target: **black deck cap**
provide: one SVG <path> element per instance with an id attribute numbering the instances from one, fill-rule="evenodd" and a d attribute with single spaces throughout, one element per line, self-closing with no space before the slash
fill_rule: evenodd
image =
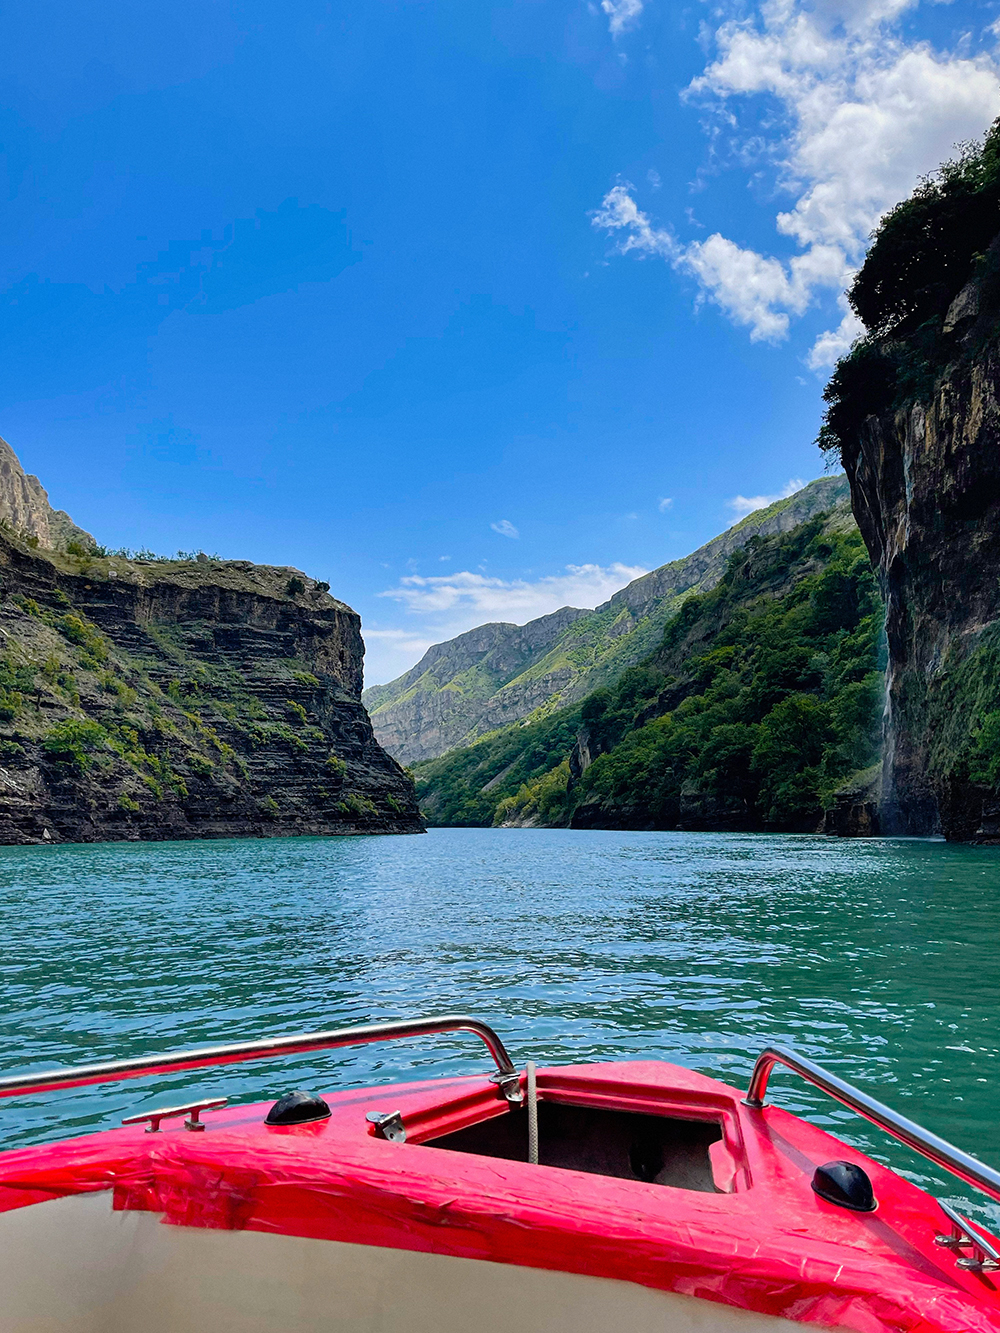
<path id="1" fill-rule="evenodd" d="M 871 1212 L 877 1207 L 870 1178 L 861 1167 L 843 1160 L 836 1160 L 817 1167 L 812 1178 L 812 1188 L 817 1195 L 829 1202 L 858 1212 Z"/>
<path id="2" fill-rule="evenodd" d="M 269 1125 L 295 1125 L 325 1119 L 331 1115 L 330 1107 L 323 1099 L 307 1091 L 295 1090 L 284 1095 L 271 1107 L 264 1121 Z"/>

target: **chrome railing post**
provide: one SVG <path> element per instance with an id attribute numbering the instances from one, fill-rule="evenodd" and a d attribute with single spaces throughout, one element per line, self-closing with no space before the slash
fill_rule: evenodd
<path id="1" fill-rule="evenodd" d="M 1000 1173 L 901 1115 L 809 1059 L 786 1048 L 771 1045 L 757 1059 L 743 1105 L 755 1110 L 763 1108 L 769 1077 L 775 1064 L 780 1063 L 845 1106 L 854 1111 L 932 1162 L 996 1200 L 1000 1201 Z"/>
<path id="2" fill-rule="evenodd" d="M 776 1059 L 776 1054 L 774 1048 L 766 1048 L 757 1059 L 755 1063 L 746 1097 L 743 1100 L 743 1104 L 754 1109 L 759 1109 L 763 1107 L 766 1094 L 768 1081 Z"/>

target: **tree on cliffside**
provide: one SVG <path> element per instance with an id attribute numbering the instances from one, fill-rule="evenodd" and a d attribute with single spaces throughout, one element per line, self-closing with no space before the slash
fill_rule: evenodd
<path id="1" fill-rule="evenodd" d="M 842 453 L 851 447 L 864 421 L 929 393 L 941 368 L 956 352 L 945 326 L 950 304 L 972 277 L 1000 286 L 1000 260 L 991 245 L 1000 230 L 1000 124 L 997 120 L 980 143 L 962 144 L 956 157 L 919 183 L 913 194 L 886 213 L 873 234 L 871 248 L 848 293 L 850 304 L 869 332 L 838 363 L 823 396 L 827 406 L 818 441 L 822 450 Z"/>

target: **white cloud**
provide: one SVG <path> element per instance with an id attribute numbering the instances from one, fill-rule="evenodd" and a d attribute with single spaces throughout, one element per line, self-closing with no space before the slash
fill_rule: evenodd
<path id="1" fill-rule="evenodd" d="M 371 684 L 393 679 L 414 664 L 432 643 L 442 642 L 488 621 L 510 621 L 521 624 L 566 606 L 591 608 L 607 600 L 614 592 L 648 571 L 643 567 L 616 562 L 606 566 L 591 564 L 566 566 L 562 572 L 532 581 L 521 579 L 507 580 L 468 570 L 440 576 L 407 575 L 396 586 L 379 593 L 379 597 L 398 602 L 415 622 L 411 628 L 362 629 L 366 645 L 366 684 Z"/>
<path id="2" fill-rule="evenodd" d="M 616 38 L 637 22 L 643 10 L 643 0 L 601 0 L 601 8 L 609 19 L 609 29 L 612 36 Z"/>
<path id="3" fill-rule="evenodd" d="M 846 309 L 840 324 L 836 328 L 826 331 L 817 338 L 806 358 L 810 368 L 818 372 L 828 370 L 848 351 L 852 344 L 864 331 L 864 327 L 853 311 L 848 308 L 846 299 L 842 298 L 839 303 Z"/>
<path id="4" fill-rule="evenodd" d="M 789 497 L 803 488 L 806 483 L 801 479 L 790 479 L 782 490 L 776 493 L 749 497 L 738 495 L 726 502 L 727 506 L 732 509 L 738 518 L 743 518 L 748 514 L 760 509 L 765 508 L 779 500 Z"/>
<path id="5" fill-rule="evenodd" d="M 628 181 L 615 186 L 605 195 L 600 207 L 591 214 L 593 225 L 609 231 L 622 231 L 626 234 L 618 239 L 617 247 L 622 254 L 635 250 L 642 255 L 659 255 L 675 263 L 683 257 L 683 248 L 668 230 L 654 228 L 648 216 L 640 211 L 631 194 L 634 188 Z"/>
<path id="6" fill-rule="evenodd" d="M 519 538 L 520 534 L 518 529 L 507 519 L 503 519 L 490 525 L 493 531 L 508 538 L 515 539 Z"/>
<path id="7" fill-rule="evenodd" d="M 377 595 L 400 602 L 410 611 L 420 614 L 459 613 L 465 629 L 481 623 L 484 618 L 512 619 L 520 624 L 566 605 L 592 607 L 607 599 L 616 590 L 648 571 L 616 562 L 606 567 L 595 564 L 568 565 L 562 573 L 543 577 L 533 582 L 525 580 L 508 580 L 469 571 L 437 576 L 410 575 L 402 578 L 397 586 Z M 463 631 L 452 629 L 451 634 Z"/>
<path id="8" fill-rule="evenodd" d="M 659 172 L 656 169 L 652 168 L 647 171 L 646 179 L 650 186 L 653 190 L 657 190 L 661 188 L 662 184 L 662 180 Z"/>
<path id="9" fill-rule="evenodd" d="M 665 512 L 672 508 L 674 502 L 672 498 L 668 497 L 662 497 L 658 503 L 658 508 L 661 513 Z"/>
<path id="10" fill-rule="evenodd" d="M 763 0 L 753 17 L 725 19 L 713 34 L 716 55 L 686 93 L 702 101 L 738 161 L 772 162 L 791 206 L 774 212 L 775 231 L 793 242 L 798 250 L 790 259 L 758 252 L 717 231 L 706 240 L 684 244 L 638 209 L 631 186 L 621 183 L 609 191 L 593 218 L 594 224 L 619 234 L 618 249 L 658 255 L 696 278 L 703 292 L 756 339 L 776 341 L 787 336 L 791 320 L 801 316 L 825 290 L 842 291 L 862 259 L 869 234 L 886 209 L 910 192 L 917 180 L 951 154 L 956 143 L 979 136 L 1000 109 L 997 63 L 993 53 L 965 54 L 936 50 L 928 43 L 904 40 L 897 21 L 914 0 L 818 0 L 809 8 L 799 0 Z M 814 370 L 829 366 L 858 333 L 857 323 L 841 301 L 845 316 L 839 327 L 821 334 L 807 358 Z M 780 111 L 741 130 L 738 116 L 748 99 L 765 96 L 778 102 Z"/>

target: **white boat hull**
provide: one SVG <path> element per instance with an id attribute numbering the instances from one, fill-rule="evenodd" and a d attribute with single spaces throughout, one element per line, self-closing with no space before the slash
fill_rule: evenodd
<path id="1" fill-rule="evenodd" d="M 164 1225 L 156 1213 L 112 1210 L 110 1191 L 34 1204 L 0 1215 L 0 1330 L 4 1333 L 773 1333 L 803 1329 L 801 1324 L 623 1281 L 421 1252 L 263 1233 Z"/>

